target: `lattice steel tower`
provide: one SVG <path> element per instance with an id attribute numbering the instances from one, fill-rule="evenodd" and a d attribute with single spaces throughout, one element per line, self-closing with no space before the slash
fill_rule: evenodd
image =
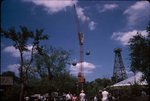
<path id="1" fill-rule="evenodd" d="M 121 54 L 122 49 L 120 48 L 116 48 L 118 49 L 114 49 L 115 54 L 114 67 L 112 80 L 115 84 L 116 83 L 123 80 L 127 78 L 127 74 L 124 66 Z"/>

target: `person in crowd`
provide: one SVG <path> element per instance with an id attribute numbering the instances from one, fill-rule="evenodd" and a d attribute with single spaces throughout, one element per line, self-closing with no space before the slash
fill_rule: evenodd
<path id="1" fill-rule="evenodd" d="M 98 97 L 97 95 L 98 101 L 102 101 L 102 90 L 99 90 Z"/>
<path id="2" fill-rule="evenodd" d="M 72 95 L 70 91 L 69 92 L 66 96 L 66 101 L 71 101 L 72 99 Z"/>
<path id="3" fill-rule="evenodd" d="M 72 101 L 78 101 L 78 99 L 75 93 L 72 98 Z"/>
<path id="4" fill-rule="evenodd" d="M 85 95 L 84 90 L 81 90 L 81 92 L 79 96 L 79 101 L 86 101 L 86 93 Z"/>
<path id="5" fill-rule="evenodd" d="M 98 101 L 97 94 L 96 94 L 94 98 L 94 101 Z"/>
<path id="6" fill-rule="evenodd" d="M 145 96 L 146 94 L 146 92 L 144 90 L 141 92 L 142 96 Z"/>
<path id="7" fill-rule="evenodd" d="M 108 99 L 109 101 L 113 101 L 112 96 L 112 94 L 110 92 L 109 95 Z"/>
<path id="8" fill-rule="evenodd" d="M 25 101 L 29 101 L 30 98 L 28 96 L 24 98 L 27 100 Z"/>
<path id="9" fill-rule="evenodd" d="M 115 101 L 116 100 L 114 96 L 111 94 L 113 93 L 109 93 L 109 95 L 108 100 L 111 101 Z"/>
<path id="10" fill-rule="evenodd" d="M 109 94 L 106 90 L 106 89 L 105 87 L 103 92 L 102 93 L 102 97 L 103 95 L 102 100 L 103 101 L 108 101 L 108 98 Z"/>

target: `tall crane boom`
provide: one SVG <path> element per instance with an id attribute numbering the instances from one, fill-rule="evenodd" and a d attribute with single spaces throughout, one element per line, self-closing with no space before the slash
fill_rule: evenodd
<path id="1" fill-rule="evenodd" d="M 80 55 L 79 54 L 80 60 L 80 69 L 78 75 L 78 83 L 81 83 L 82 85 L 81 89 L 83 89 L 83 84 L 85 81 L 84 74 L 83 76 L 84 72 L 83 74 L 84 69 L 83 64 L 83 45 L 84 39 L 85 29 L 86 25 L 87 15 L 85 15 L 85 19 L 83 25 L 83 32 L 80 32 L 80 29 L 79 24 L 77 11 L 75 5 L 74 6 L 74 12 L 76 23 L 77 31 L 79 39 L 79 43 L 80 47 L 79 53 Z"/>
<path id="2" fill-rule="evenodd" d="M 74 3 L 74 13 L 76 22 L 77 32 L 80 32 L 79 21 L 78 22 L 78 17 L 75 5 Z"/>
<path id="3" fill-rule="evenodd" d="M 87 19 L 87 15 L 85 15 L 85 18 L 83 28 L 83 32 L 85 35 L 86 23 Z"/>
<path id="4" fill-rule="evenodd" d="M 76 23 L 77 30 L 79 39 L 79 44 L 82 45 L 83 45 L 84 37 L 86 25 L 87 15 L 85 15 L 85 18 L 83 26 L 83 31 L 81 33 L 80 29 L 79 24 L 77 11 L 75 5 L 74 6 L 74 12 Z"/>

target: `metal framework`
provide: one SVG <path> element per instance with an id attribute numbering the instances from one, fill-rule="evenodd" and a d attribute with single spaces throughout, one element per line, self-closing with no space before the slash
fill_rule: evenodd
<path id="1" fill-rule="evenodd" d="M 115 55 L 114 68 L 113 72 L 113 76 L 112 80 L 115 84 L 116 83 L 123 80 L 127 78 L 127 74 L 124 66 L 121 54 L 122 49 L 120 48 L 116 48 L 118 49 L 114 49 Z"/>
<path id="2" fill-rule="evenodd" d="M 87 15 L 85 15 L 85 18 L 83 26 L 83 30 L 84 31 L 80 32 L 79 22 L 78 21 L 78 17 L 75 5 L 74 6 L 74 12 L 76 23 L 77 30 L 79 39 L 79 42 L 80 48 L 79 52 L 80 56 L 79 54 L 80 60 L 80 69 L 78 75 L 78 83 L 82 86 L 81 89 L 83 89 L 83 84 L 85 81 L 84 74 L 83 70 L 84 72 L 83 59 L 83 46 L 84 38 L 86 23 Z"/>

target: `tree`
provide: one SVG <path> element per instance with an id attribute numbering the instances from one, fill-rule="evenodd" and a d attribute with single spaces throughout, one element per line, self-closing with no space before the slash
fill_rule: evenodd
<path id="1" fill-rule="evenodd" d="M 62 95 L 64 93 L 68 93 L 70 90 L 72 94 L 77 92 L 77 78 L 75 76 L 71 75 L 70 75 L 69 71 L 65 71 L 67 70 L 64 71 L 60 73 L 59 74 L 59 75 L 53 77 L 53 79 L 49 80 L 48 77 L 44 76 L 46 77 L 41 77 L 36 73 L 34 71 L 34 74 L 30 73 L 29 78 L 27 81 L 25 88 L 26 88 L 25 92 L 27 93 L 24 93 L 28 95 L 40 93 L 41 94 L 49 93 L 51 95 L 50 93 L 55 92 L 59 92 L 59 95 Z"/>
<path id="2" fill-rule="evenodd" d="M 98 84 L 104 88 L 106 88 L 106 87 L 111 85 L 111 80 L 108 78 L 101 78 L 103 79 L 97 78 L 99 79 L 95 79 L 95 82 L 100 83 Z"/>
<path id="3" fill-rule="evenodd" d="M 69 61 L 70 52 L 67 51 L 62 49 L 63 48 L 55 48 L 51 46 L 49 48 L 45 47 L 42 55 L 37 53 L 34 58 L 35 58 L 35 63 L 34 63 L 38 73 L 41 78 L 41 79 L 45 79 L 49 81 L 48 86 L 49 84 L 49 88 L 48 91 L 50 95 L 52 91 L 52 90 L 56 90 L 56 87 L 55 89 L 57 83 L 59 82 L 61 82 L 61 83 L 59 83 L 59 85 L 63 84 L 67 82 L 67 81 L 64 81 L 65 79 L 66 78 L 60 79 L 60 78 L 64 77 L 64 76 L 68 78 L 69 81 L 70 76 L 67 73 L 65 69 L 67 64 L 69 64 L 68 59 Z M 57 85 L 57 89 L 59 86 Z M 63 82 L 62 84 L 61 80 L 62 82 L 63 80 Z M 62 87 L 63 89 L 63 86 Z"/>
<path id="4" fill-rule="evenodd" d="M 61 94 L 64 93 L 68 93 L 70 90 L 72 94 L 76 94 L 77 92 L 77 77 L 74 76 L 69 73 L 69 71 L 65 71 L 65 72 L 60 73 L 57 78 L 54 82 L 56 83 L 54 84 L 58 86 L 55 86 L 55 89 L 59 89 L 59 91 Z"/>
<path id="5" fill-rule="evenodd" d="M 85 90 L 86 94 L 89 98 L 90 99 L 92 100 L 94 97 L 96 93 L 97 95 L 99 90 L 103 90 L 103 88 L 107 88 L 106 87 L 111 85 L 111 80 L 107 78 L 104 78 L 100 79 L 102 78 L 99 78 L 95 79 L 95 81 L 87 82 L 86 83 L 86 89 Z"/>
<path id="6" fill-rule="evenodd" d="M 39 74 L 41 78 L 47 77 L 50 80 L 54 79 L 53 78 L 58 76 L 59 74 L 60 73 L 64 71 L 66 67 L 66 66 L 69 62 L 68 61 L 70 53 L 65 50 L 61 49 L 63 48 L 58 48 L 58 49 L 51 46 L 48 48 L 45 47 L 44 51 L 43 49 L 43 53 L 42 55 L 37 53 L 35 56 L 35 67 L 37 67 L 37 71 Z"/>
<path id="7" fill-rule="evenodd" d="M 41 30 L 36 29 L 36 33 L 34 35 L 34 31 L 28 30 L 27 27 L 21 26 L 20 25 L 21 32 L 16 32 L 15 28 L 14 27 L 10 28 L 6 31 L 2 29 L 1 30 L 1 36 L 12 40 L 14 42 L 13 44 L 14 48 L 19 50 L 21 60 L 19 69 L 20 75 L 21 88 L 20 95 L 20 101 L 22 101 L 24 88 L 25 83 L 28 78 L 28 73 L 31 67 L 31 63 L 33 62 L 33 58 L 35 51 L 37 51 L 42 54 L 42 46 L 39 45 L 41 44 L 39 44 L 41 40 L 46 40 L 48 39 L 48 35 L 42 35 L 42 31 L 43 33 L 44 29 L 39 29 Z M 29 61 L 27 61 L 25 62 L 24 56 L 24 52 L 30 52 L 31 54 Z M 32 45 L 32 49 L 30 50 L 29 51 L 28 46 L 29 42 L 31 42 L 30 44 Z M 30 39 L 32 40 L 29 40 Z"/>
<path id="8" fill-rule="evenodd" d="M 149 21 L 149 26 L 147 28 L 148 35 L 146 36 L 142 36 L 140 32 L 136 32 L 138 33 L 130 39 L 129 42 L 129 50 L 131 53 L 129 54 L 130 58 L 130 67 L 131 71 L 135 72 L 134 73 L 138 71 L 139 71 L 143 72 L 144 76 L 143 78 L 144 80 L 145 78 L 150 86 L 150 23 Z"/>

